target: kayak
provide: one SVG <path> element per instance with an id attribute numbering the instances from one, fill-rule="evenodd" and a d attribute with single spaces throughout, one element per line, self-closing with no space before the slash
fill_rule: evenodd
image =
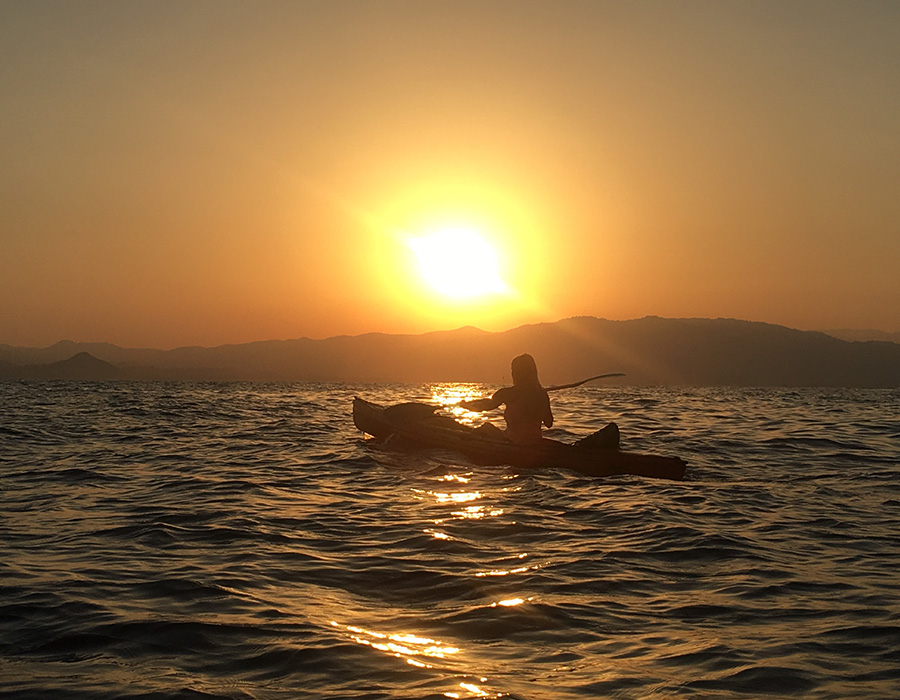
<path id="1" fill-rule="evenodd" d="M 590 476 L 607 476 L 623 474 L 678 480 L 684 479 L 686 463 L 678 457 L 631 453 L 618 450 L 618 432 L 613 424 L 573 444 L 564 443 L 546 438 L 535 444 L 517 444 L 504 439 L 498 429 L 494 435 L 462 424 L 447 416 L 436 414 L 437 407 L 421 403 L 404 403 L 386 407 L 357 397 L 353 400 L 353 420 L 359 430 L 383 441 L 398 441 L 420 447 L 449 449 L 461 453 L 476 463 L 486 465 L 508 465 L 526 468 L 564 468 Z"/>

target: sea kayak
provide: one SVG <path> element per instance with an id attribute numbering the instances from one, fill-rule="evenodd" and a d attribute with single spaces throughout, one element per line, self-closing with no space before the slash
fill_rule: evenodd
<path id="1" fill-rule="evenodd" d="M 526 468 L 565 468 L 590 476 L 606 476 L 622 474 L 677 480 L 684 479 L 686 463 L 677 457 L 631 453 L 609 446 L 608 429 L 604 429 L 573 444 L 569 444 L 544 438 L 540 443 L 524 445 L 488 435 L 445 416 L 434 413 L 438 407 L 420 403 L 405 403 L 387 407 L 356 397 L 353 402 L 353 420 L 359 430 L 381 440 L 395 440 L 421 447 L 449 449 L 461 453 L 476 463 L 487 465 L 508 465 Z"/>

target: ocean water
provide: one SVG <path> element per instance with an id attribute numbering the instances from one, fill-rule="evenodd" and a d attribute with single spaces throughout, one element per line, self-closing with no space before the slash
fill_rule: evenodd
<path id="1" fill-rule="evenodd" d="M 485 388 L 472 386 L 59 383 L 0 383 L 0 695 L 5 698 L 748 698 L 781 696 L 828 699 L 900 697 L 900 391 L 630 388 L 588 386 L 554 394 L 555 438 L 571 440 L 615 419 L 627 450 L 679 455 L 689 462 L 686 482 L 669 482 L 623 476 L 596 480 L 562 471 L 477 467 L 448 452 L 391 450 L 368 443 L 352 424 L 349 405 L 356 394 L 384 403 L 411 400 L 444 402 Z"/>

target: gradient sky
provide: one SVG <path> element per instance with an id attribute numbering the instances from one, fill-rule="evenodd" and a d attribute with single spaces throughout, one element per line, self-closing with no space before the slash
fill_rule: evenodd
<path id="1" fill-rule="evenodd" d="M 47 345 L 62 339 L 157 347 L 380 332 L 418 332 L 473 325 L 492 330 L 580 315 L 622 319 L 645 316 L 742 318 L 802 328 L 900 328 L 900 2 L 730 2 L 342 1 L 252 2 L 138 2 L 0 2 L 0 344 Z M 447 226 L 475 232 L 494 246 L 507 291 L 473 299 L 443 298 L 424 287 L 407 240 Z"/>

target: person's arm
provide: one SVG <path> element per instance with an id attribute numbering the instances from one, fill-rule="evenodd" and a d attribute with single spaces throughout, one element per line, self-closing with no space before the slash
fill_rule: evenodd
<path id="1" fill-rule="evenodd" d="M 504 389 L 500 389 L 489 398 L 477 399 L 469 401 L 464 401 L 458 404 L 466 410 L 475 411 L 485 411 L 495 409 L 504 403 Z"/>

